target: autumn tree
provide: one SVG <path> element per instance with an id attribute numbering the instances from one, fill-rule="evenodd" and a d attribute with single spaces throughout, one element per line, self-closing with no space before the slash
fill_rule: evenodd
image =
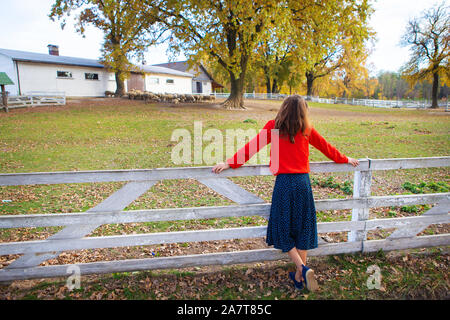
<path id="1" fill-rule="evenodd" d="M 364 47 L 357 51 L 351 50 L 354 48 L 348 48 L 350 49 L 345 51 L 342 64 L 340 68 L 336 71 L 337 83 L 340 92 L 342 97 L 345 98 L 352 96 L 352 93 L 358 91 L 362 90 L 366 84 L 366 80 L 368 77 L 368 70 L 366 66 L 366 61 L 369 54 L 369 50 Z"/>
<path id="2" fill-rule="evenodd" d="M 303 70 L 306 78 L 308 96 L 313 95 L 314 83 L 316 79 L 330 75 L 343 66 L 349 50 L 357 55 L 365 45 L 365 41 L 372 37 L 373 33 L 368 26 L 368 20 L 373 10 L 367 0 L 348 0 L 344 1 L 336 0 L 318 0 L 310 4 L 300 1 L 293 1 L 290 8 L 294 30 L 293 35 L 297 50 L 294 55 L 298 58 L 296 65 Z"/>
<path id="3" fill-rule="evenodd" d="M 116 87 L 116 95 L 124 95 L 124 82 L 129 72 L 134 69 L 130 61 L 131 57 L 136 56 L 141 56 L 145 50 L 149 45 L 157 40 L 153 31 L 152 27 L 155 21 L 157 11 L 156 7 L 148 6 L 139 0 L 56 0 L 51 9 L 49 16 L 53 22 L 56 18 L 61 21 L 61 27 L 64 28 L 67 18 L 74 12 L 76 13 L 75 18 L 76 30 L 84 36 L 86 27 L 90 24 L 104 32 L 104 40 L 102 48 L 102 61 L 111 71 L 115 73 Z"/>
<path id="4" fill-rule="evenodd" d="M 263 71 L 264 78 L 267 93 L 279 93 L 280 89 L 283 85 L 290 77 L 291 68 L 293 64 L 292 53 L 293 44 L 291 36 L 292 29 L 289 19 L 289 15 L 287 15 L 286 12 L 280 12 L 277 20 L 277 24 L 273 24 L 271 28 L 266 29 L 265 33 L 256 48 L 254 64 Z"/>
<path id="5" fill-rule="evenodd" d="M 358 98 L 371 98 L 371 97 L 375 98 L 375 92 L 377 88 L 378 84 L 378 79 L 375 77 L 367 77 L 364 82 L 364 85 L 361 91 L 361 96 L 358 96 Z"/>
<path id="6" fill-rule="evenodd" d="M 223 105 L 227 109 L 244 108 L 243 99 L 244 88 L 248 67 L 252 60 L 255 48 L 265 31 L 276 19 L 276 11 L 279 6 L 276 0 L 224 0 L 220 1 L 200 0 L 164 0 L 166 1 L 151 2 L 160 9 L 160 22 L 162 26 L 169 28 L 172 36 L 168 45 L 174 50 L 181 50 L 191 59 L 195 60 L 200 56 L 206 55 L 215 60 L 228 75 L 230 87 L 230 95 Z"/>
<path id="7" fill-rule="evenodd" d="M 265 40 L 259 45 L 258 52 L 255 64 L 262 69 L 266 86 L 266 93 L 279 93 L 280 88 L 289 76 L 290 66 L 292 65 L 292 61 L 289 50 L 289 44 L 286 44 L 283 48 L 276 43 Z"/>
<path id="8" fill-rule="evenodd" d="M 449 7 L 442 4 L 425 11 L 421 17 L 411 19 L 408 24 L 401 43 L 406 46 L 410 46 L 411 51 L 411 55 L 410 59 L 403 69 L 403 74 L 412 87 L 419 81 L 426 79 L 432 79 L 432 108 L 437 108 L 439 81 L 440 76 L 446 81 L 450 81 L 450 67 L 449 63 L 450 47 L 450 16 Z"/>
<path id="9" fill-rule="evenodd" d="M 304 75 L 302 71 L 297 68 L 296 67 L 293 62 L 295 60 L 291 59 L 292 63 L 289 73 L 288 79 L 286 80 L 286 84 L 289 90 L 288 91 L 289 95 L 298 93 L 297 92 L 297 88 L 301 85 Z"/>

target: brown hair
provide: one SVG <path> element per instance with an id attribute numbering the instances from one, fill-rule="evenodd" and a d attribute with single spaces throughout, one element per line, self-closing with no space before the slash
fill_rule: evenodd
<path id="1" fill-rule="evenodd" d="M 311 126 L 308 116 L 308 107 L 307 103 L 301 96 L 297 95 L 293 95 L 286 98 L 283 102 L 277 115 L 275 119 L 275 129 L 279 129 L 280 135 L 289 136 L 290 143 L 295 143 L 295 136 L 300 129 L 304 136 L 306 132 L 308 132 Z"/>

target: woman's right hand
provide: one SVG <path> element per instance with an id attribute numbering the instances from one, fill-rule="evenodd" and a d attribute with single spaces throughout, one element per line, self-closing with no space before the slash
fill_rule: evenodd
<path id="1" fill-rule="evenodd" d="M 355 167 L 359 165 L 359 161 L 356 159 L 348 157 L 348 163 L 354 166 Z"/>
<path id="2" fill-rule="evenodd" d="M 217 174 L 224 170 L 229 169 L 227 168 L 231 168 L 230 167 L 228 163 L 220 163 L 216 165 L 212 168 L 212 172 L 216 173 Z"/>

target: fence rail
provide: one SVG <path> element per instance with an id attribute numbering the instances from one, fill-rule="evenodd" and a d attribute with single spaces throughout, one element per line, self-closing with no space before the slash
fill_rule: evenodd
<path id="1" fill-rule="evenodd" d="M 96 171 L 0 174 L 0 186 L 98 182 L 128 181 L 125 185 L 98 205 L 87 212 L 13 215 L 0 216 L 0 228 L 11 228 L 65 226 L 62 230 L 45 240 L 0 243 L 0 255 L 18 254 L 23 255 L 0 271 L 0 281 L 65 276 L 70 265 L 38 266 L 44 261 L 56 257 L 63 251 L 73 250 L 151 245 L 165 243 L 208 241 L 264 237 L 267 226 L 215 229 L 92 237 L 85 237 L 102 224 L 130 223 L 251 216 L 269 217 L 270 204 L 233 183 L 228 177 L 264 175 L 271 175 L 267 165 L 247 165 L 238 169 L 225 171 L 219 175 L 212 173 L 210 167 L 145 169 L 141 170 L 112 170 Z M 320 239 L 318 248 L 309 251 L 312 256 L 333 254 L 376 251 L 380 249 L 389 250 L 446 245 L 450 245 L 450 234 L 416 236 L 430 225 L 450 223 L 450 193 L 374 196 L 370 195 L 372 171 L 438 167 L 449 167 L 450 157 L 432 157 L 426 158 L 383 159 L 360 159 L 360 166 L 355 168 L 348 164 L 338 164 L 330 162 L 311 163 L 311 172 L 325 172 L 354 171 L 353 198 L 315 200 L 316 211 L 352 209 L 352 221 L 324 222 L 318 224 L 318 233 L 348 232 L 348 242 L 327 243 Z M 82 274 L 104 273 L 198 266 L 231 264 L 286 259 L 287 255 L 276 249 L 260 249 L 240 251 L 152 258 L 119 260 L 77 264 Z M 128 205 L 158 182 L 166 179 L 195 179 L 220 194 L 237 203 L 237 205 L 123 211 Z M 369 208 L 410 205 L 415 204 L 437 204 L 420 216 L 379 219 L 369 219 Z M 367 240 L 367 231 L 393 228 L 397 229 L 384 240 Z"/>
<path id="2" fill-rule="evenodd" d="M 389 100 L 367 99 L 343 98 L 324 98 L 316 96 L 305 96 L 305 98 L 313 102 L 332 104 L 343 104 L 365 106 L 383 108 L 412 108 L 421 109 L 430 108 L 432 104 L 430 100 Z M 244 93 L 244 98 L 247 99 L 276 100 L 281 100 L 287 97 L 289 95 L 276 93 Z M 449 109 L 449 104 L 448 99 L 444 101 L 438 101 L 438 106 L 445 109 L 447 112 Z M 229 93 L 214 93 L 215 98 L 228 98 Z"/>
<path id="3" fill-rule="evenodd" d="M 13 108 L 28 107 L 50 105 L 66 105 L 66 97 L 64 92 L 35 92 L 30 92 L 26 95 L 14 96 L 8 96 L 7 98 L 8 108 Z"/>

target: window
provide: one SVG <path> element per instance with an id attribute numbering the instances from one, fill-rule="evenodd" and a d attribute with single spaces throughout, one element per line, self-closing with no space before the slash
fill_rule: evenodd
<path id="1" fill-rule="evenodd" d="M 149 83 L 152 84 L 159 84 L 159 78 L 154 77 L 150 77 L 149 79 Z"/>
<path id="2" fill-rule="evenodd" d="M 72 78 L 72 72 L 66 71 L 57 71 L 57 77 L 60 78 Z"/>
<path id="3" fill-rule="evenodd" d="M 174 84 L 174 79 L 166 79 L 166 84 Z"/>
<path id="4" fill-rule="evenodd" d="M 85 79 L 88 80 L 99 80 L 99 78 L 98 73 L 85 73 Z"/>

